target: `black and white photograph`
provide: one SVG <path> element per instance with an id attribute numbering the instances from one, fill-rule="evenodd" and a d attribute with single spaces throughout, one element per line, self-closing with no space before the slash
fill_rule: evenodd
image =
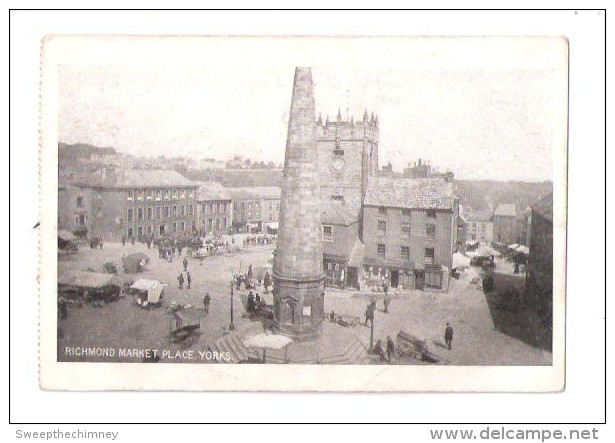
<path id="1" fill-rule="evenodd" d="M 49 388 L 177 388 L 179 380 L 165 382 L 134 369 L 120 381 L 99 376 L 109 362 L 118 371 L 129 362 L 151 375 L 160 371 L 240 371 L 271 375 L 251 386 L 248 377 L 236 388 L 356 390 L 557 390 L 563 388 L 565 275 L 568 41 L 557 37 L 394 38 L 340 37 L 186 37 L 48 36 L 42 47 L 43 150 L 50 159 L 43 167 L 42 186 L 49 216 L 43 253 L 51 264 L 41 285 L 42 386 Z M 323 371 L 365 371 L 391 378 L 373 386 L 347 375 L 331 380 Z M 433 376 L 449 369 L 492 371 L 490 377 Z M 74 378 L 54 383 L 59 362 Z M 537 370 L 513 381 L 496 373 L 508 374 Z M 317 372 L 308 381 L 301 374 L 312 367 Z M 209 389 L 186 381 L 185 389 Z M 414 376 L 395 381 L 405 371 Z M 292 375 L 305 382 L 293 386 Z M 291 378 L 274 376 L 279 369 Z"/>

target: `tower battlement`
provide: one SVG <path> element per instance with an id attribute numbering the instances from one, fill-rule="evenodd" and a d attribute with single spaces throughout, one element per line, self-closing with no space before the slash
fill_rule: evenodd
<path id="1" fill-rule="evenodd" d="M 344 120 L 339 112 L 336 119 L 331 120 L 326 116 L 324 122 L 320 114 L 316 124 L 316 131 L 318 140 L 337 139 L 348 140 L 367 139 L 376 143 L 379 137 L 378 118 L 373 112 L 369 118 L 366 110 L 362 119 L 355 120 L 354 116 Z"/>

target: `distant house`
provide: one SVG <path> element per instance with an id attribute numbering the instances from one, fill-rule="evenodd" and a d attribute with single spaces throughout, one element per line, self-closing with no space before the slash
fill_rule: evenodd
<path id="1" fill-rule="evenodd" d="M 332 200 L 323 202 L 321 210 L 323 256 L 323 264 L 327 286 L 358 288 L 362 254 L 362 244 L 359 239 L 358 218 L 344 203 Z"/>
<path id="2" fill-rule="evenodd" d="M 213 234 L 218 235 L 228 233 L 232 226 L 232 199 L 230 191 L 219 182 L 212 181 L 208 182 L 199 182 L 199 187 L 196 194 L 197 210 L 197 227 L 200 234 L 204 236 L 208 234 Z"/>
<path id="3" fill-rule="evenodd" d="M 494 210 L 493 217 L 494 241 L 503 244 L 508 244 L 519 243 L 517 215 L 517 209 L 515 204 L 501 204 Z"/>
<path id="4" fill-rule="evenodd" d="M 368 184 L 363 211 L 362 239 L 365 246 L 363 263 L 365 278 L 369 280 L 384 279 L 393 287 L 401 286 L 406 288 L 447 290 L 453 254 L 457 244 L 459 203 L 453 189 L 453 183 L 441 178 L 401 179 L 392 179 L 384 177 L 373 177 Z"/>
<path id="5" fill-rule="evenodd" d="M 469 240 L 487 243 L 492 243 L 494 238 L 494 225 L 491 213 L 487 211 L 467 211 L 465 214 L 467 225 L 467 239 Z"/>
<path id="6" fill-rule="evenodd" d="M 281 188 L 277 186 L 259 186 L 257 187 L 249 187 L 229 188 L 232 197 L 233 219 L 233 228 L 235 232 L 266 233 L 277 233 L 278 226 L 281 194 Z"/>
<path id="7" fill-rule="evenodd" d="M 551 192 L 531 206 L 530 249 L 528 259 L 527 273 L 528 301 L 536 309 L 547 325 L 552 325 L 553 281 L 553 196 Z"/>

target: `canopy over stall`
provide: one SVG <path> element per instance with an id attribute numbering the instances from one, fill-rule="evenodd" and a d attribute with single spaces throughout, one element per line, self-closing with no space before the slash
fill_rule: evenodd
<path id="1" fill-rule="evenodd" d="M 143 279 L 138 279 L 131 285 L 131 289 L 135 289 L 140 291 L 147 292 L 148 300 L 149 303 L 157 303 L 159 302 L 164 289 L 166 285 L 160 282 L 155 280 Z"/>

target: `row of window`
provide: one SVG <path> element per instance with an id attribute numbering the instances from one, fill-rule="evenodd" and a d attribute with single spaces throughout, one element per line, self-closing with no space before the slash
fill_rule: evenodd
<path id="1" fill-rule="evenodd" d="M 159 235 L 165 235 L 167 232 L 167 226 L 164 224 L 156 226 L 152 225 L 145 226 L 137 226 L 136 230 L 132 227 L 128 227 L 127 232 L 127 236 L 130 238 L 134 236 L 141 237 L 145 235 L 150 236 L 155 234 L 155 230 Z M 173 222 L 171 225 L 171 232 L 174 233 L 179 232 L 183 232 L 187 230 L 195 230 L 196 226 L 194 220 L 189 224 L 183 221 L 179 222 Z"/>
<path id="2" fill-rule="evenodd" d="M 203 204 L 201 208 L 201 212 L 205 214 L 211 213 L 218 214 L 224 214 L 228 213 L 228 203 L 211 203 L 207 204 Z"/>
<path id="3" fill-rule="evenodd" d="M 166 206 L 161 206 L 142 208 L 136 208 L 136 215 L 134 209 L 127 209 L 127 221 L 132 222 L 136 216 L 136 221 L 159 219 L 167 219 L 170 217 L 176 217 L 178 216 L 183 217 L 187 215 L 192 216 L 194 213 L 194 205 L 174 205 L 170 206 L 164 205 Z"/>
<path id="4" fill-rule="evenodd" d="M 429 218 L 437 218 L 437 211 L 435 210 L 426 210 L 426 217 Z M 401 211 L 403 216 L 405 216 L 409 217 L 411 214 L 411 209 L 406 208 L 402 208 Z M 386 215 L 387 213 L 387 207 L 381 207 L 383 206 L 379 207 L 378 208 L 378 215 Z"/>
<path id="5" fill-rule="evenodd" d="M 433 264 L 435 255 L 435 249 L 432 247 L 428 247 L 424 249 L 424 254 L 425 264 Z M 406 261 L 410 261 L 410 248 L 407 246 L 400 246 L 400 252 L 402 260 Z M 377 244 L 377 256 L 380 258 L 386 258 L 386 244 Z"/>
<path id="6" fill-rule="evenodd" d="M 226 217 L 222 219 L 222 220 L 218 218 L 216 219 L 209 218 L 206 222 L 206 220 L 202 220 L 201 223 L 201 227 L 206 229 L 210 231 L 214 229 L 214 225 L 215 225 L 215 229 L 226 229 L 227 227 L 228 222 Z"/>
<path id="7" fill-rule="evenodd" d="M 410 223 L 402 222 L 401 225 L 401 238 L 409 238 L 411 234 L 411 227 Z M 377 220 L 377 234 L 379 235 L 386 236 L 387 226 L 387 222 L 383 220 Z M 432 223 L 426 223 L 425 228 L 425 234 L 431 237 L 435 237 L 436 233 L 436 225 Z"/>
<path id="8" fill-rule="evenodd" d="M 131 201 L 153 200 L 160 201 L 160 200 L 194 198 L 195 197 L 195 193 L 194 189 L 183 189 L 176 188 L 172 189 L 144 189 L 128 190 L 128 195 L 127 199 Z"/>
<path id="9" fill-rule="evenodd" d="M 243 202 L 239 203 L 237 202 L 233 203 L 233 207 L 235 211 L 241 210 L 244 211 L 247 209 L 250 210 L 254 209 L 259 210 L 261 205 L 260 206 L 260 202 L 256 201 L 257 202 L 247 202 L 249 203 Z M 270 211 L 275 209 L 275 210 L 279 211 L 280 207 L 280 203 L 278 200 L 274 205 L 274 201 L 268 201 L 268 208 Z"/>

